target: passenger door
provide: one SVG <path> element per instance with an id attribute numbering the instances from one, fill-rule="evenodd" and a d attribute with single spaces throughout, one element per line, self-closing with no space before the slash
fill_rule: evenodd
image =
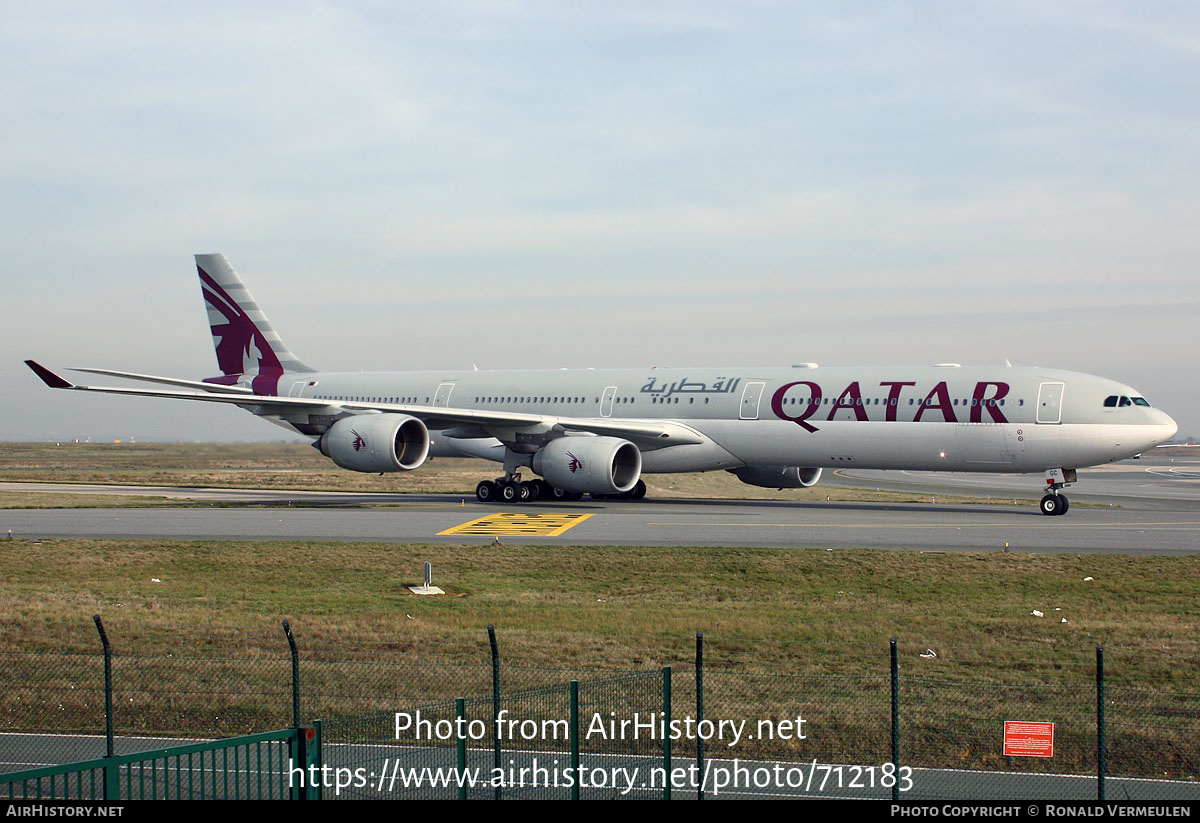
<path id="1" fill-rule="evenodd" d="M 1040 384 L 1036 422 L 1040 424 L 1061 424 L 1062 412 L 1062 402 L 1065 384 L 1061 382 L 1046 382 Z"/>
<path id="2" fill-rule="evenodd" d="M 617 389 L 615 386 L 607 386 L 604 390 L 601 400 L 600 413 L 601 417 L 611 417 L 615 394 Z"/>
<path id="3" fill-rule="evenodd" d="M 746 385 L 743 393 L 739 410 L 740 419 L 747 420 L 757 420 L 759 416 L 759 409 L 762 391 L 765 385 L 765 382 L 751 382 Z"/>

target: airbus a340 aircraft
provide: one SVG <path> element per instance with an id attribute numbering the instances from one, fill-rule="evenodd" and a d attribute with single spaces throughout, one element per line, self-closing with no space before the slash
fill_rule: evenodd
<path id="1" fill-rule="evenodd" d="M 195 256 L 221 375 L 198 381 L 92 368 L 73 369 L 172 387 L 151 389 L 75 385 L 32 360 L 26 362 L 49 387 L 232 404 L 315 439 L 313 445 L 340 467 L 361 472 L 415 471 L 433 453 L 484 458 L 504 464 L 504 476 L 478 483 L 480 501 L 645 496 L 644 473 L 728 470 L 746 484 L 775 488 L 806 488 L 818 482 L 824 467 L 1044 474 L 1043 514 L 1065 514 L 1069 504 L 1061 489 L 1076 480 L 1076 469 L 1131 457 L 1168 440 L 1178 430 L 1175 422 L 1129 386 L 1091 375 L 1038 367 L 963 368 L 953 363 L 929 367 L 820 367 L 809 362 L 789 367 L 520 371 L 320 372 L 292 355 L 223 254 Z M 523 467 L 543 478 L 521 482 Z"/>

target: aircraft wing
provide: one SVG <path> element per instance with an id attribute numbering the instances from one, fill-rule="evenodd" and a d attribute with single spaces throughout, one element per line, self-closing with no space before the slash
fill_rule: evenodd
<path id="1" fill-rule="evenodd" d="M 198 389 L 206 392 L 236 394 L 254 394 L 251 388 L 238 385 L 227 385 L 198 381 L 125 372 L 105 369 L 74 367 L 68 369 L 73 371 L 120 377 L 133 380 Z M 25 361 L 33 367 L 33 361 Z"/>
<path id="2" fill-rule="evenodd" d="M 309 412 L 327 416 L 386 412 L 406 414 L 422 420 L 428 428 L 436 430 L 465 426 L 478 426 L 483 432 L 482 436 L 499 436 L 522 430 L 545 434 L 580 432 L 623 437 L 644 445 L 658 447 L 705 442 L 704 438 L 690 428 L 669 420 L 628 420 L 605 418 L 579 418 L 501 411 L 447 408 L 405 404 L 369 403 L 242 393 L 245 387 L 220 387 L 195 381 L 142 376 L 132 373 L 93 369 L 78 370 L 177 385 L 203 387 L 201 392 L 129 387 L 89 386 L 74 384 L 32 359 L 26 363 L 49 388 L 232 404 L 247 409 L 257 414 L 285 414 L 291 412 Z"/>

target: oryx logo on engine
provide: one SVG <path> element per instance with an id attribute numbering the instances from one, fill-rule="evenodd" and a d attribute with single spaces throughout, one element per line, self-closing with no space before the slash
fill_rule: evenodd
<path id="1" fill-rule="evenodd" d="M 573 473 L 575 473 L 582 469 L 582 463 L 572 452 L 566 452 L 566 454 L 570 459 L 568 466 L 569 470 Z"/>
<path id="2" fill-rule="evenodd" d="M 350 430 L 354 437 L 352 445 L 356 453 L 367 446 L 364 439 L 356 430 Z"/>

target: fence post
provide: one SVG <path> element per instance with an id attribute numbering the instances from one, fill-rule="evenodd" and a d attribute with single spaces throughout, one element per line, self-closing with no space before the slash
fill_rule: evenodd
<path id="1" fill-rule="evenodd" d="M 317 781 L 315 794 L 315 799 L 319 800 L 323 800 L 323 790 L 324 786 L 323 771 L 324 763 L 323 740 L 322 722 L 319 718 L 313 721 L 313 746 L 310 756 L 311 761 L 316 767 L 316 773 L 322 775 L 322 779 Z"/>
<path id="2" fill-rule="evenodd" d="M 459 772 L 459 779 L 458 800 L 467 800 L 467 792 L 465 779 L 466 767 L 466 723 L 465 698 L 456 698 L 457 733 L 456 738 L 456 761 Z"/>
<path id="3" fill-rule="evenodd" d="M 103 778 L 104 782 L 103 793 L 103 799 L 107 801 L 115 801 L 120 800 L 120 766 L 111 762 L 106 762 L 103 771 Z"/>
<path id="4" fill-rule="evenodd" d="M 307 792 L 310 776 L 307 770 L 307 759 L 306 742 L 304 730 L 294 725 L 290 742 L 290 750 L 291 758 L 288 765 L 289 783 L 289 796 L 291 800 L 304 800 Z M 216 789 L 217 777 L 214 770 L 213 780 L 214 792 Z M 215 770 L 215 753 L 214 755 L 214 768 Z"/>
<path id="5" fill-rule="evenodd" d="M 899 673 L 897 640 L 894 636 L 890 641 L 891 700 L 891 759 L 895 780 L 892 787 L 892 800 L 898 802 L 900 798 L 899 761 L 900 756 L 899 747 L 900 742 L 899 719 Z"/>
<path id="6" fill-rule="evenodd" d="M 288 619 L 281 622 L 290 647 L 291 661 L 292 712 L 292 727 L 297 729 L 300 725 L 300 695 L 298 650 Z"/>
<path id="7" fill-rule="evenodd" d="M 704 720 L 703 681 L 703 631 L 697 631 L 696 638 L 696 706 L 697 716 L 696 721 L 698 725 Z M 704 740 L 698 733 L 696 739 L 697 750 L 698 800 L 705 800 L 704 779 Z"/>
<path id="8" fill-rule="evenodd" d="M 1104 650 L 1102 645 L 1097 645 L 1096 650 L 1097 733 L 1097 792 L 1098 800 L 1102 801 L 1106 800 L 1106 745 L 1105 684 Z"/>
<path id="9" fill-rule="evenodd" d="M 111 664 L 112 648 L 99 614 L 95 614 L 93 618 L 102 643 L 104 659 L 104 677 L 105 711 L 106 757 L 112 757 L 114 753 L 114 739 L 112 676 Z"/>
<path id="10" fill-rule="evenodd" d="M 672 758 L 670 730 L 671 716 L 671 666 L 663 666 L 663 710 L 662 717 L 664 734 L 663 735 L 663 752 L 664 774 L 663 800 L 671 800 L 671 764 Z"/>
<path id="11" fill-rule="evenodd" d="M 572 800 L 580 800 L 580 744 L 579 721 L 579 681 L 572 679 L 570 683 L 570 747 L 571 769 L 573 778 L 572 787 Z"/>
<path id="12" fill-rule="evenodd" d="M 323 764 L 320 746 L 320 728 L 319 721 L 312 726 L 293 728 L 291 744 L 292 762 L 288 769 L 290 788 L 290 798 L 294 800 L 310 800 L 321 799 L 322 769 Z M 228 781 L 228 771 L 226 771 L 226 781 Z M 225 792 L 228 796 L 228 785 Z"/>
<path id="13" fill-rule="evenodd" d="M 488 624 L 488 631 L 492 664 L 493 710 L 492 722 L 493 738 L 494 777 L 501 774 L 501 750 L 499 732 L 499 723 L 501 699 L 500 686 L 500 666 L 497 642 L 494 625 Z M 496 779 L 494 790 L 494 799 L 500 800 L 502 795 L 500 781 Z"/>

